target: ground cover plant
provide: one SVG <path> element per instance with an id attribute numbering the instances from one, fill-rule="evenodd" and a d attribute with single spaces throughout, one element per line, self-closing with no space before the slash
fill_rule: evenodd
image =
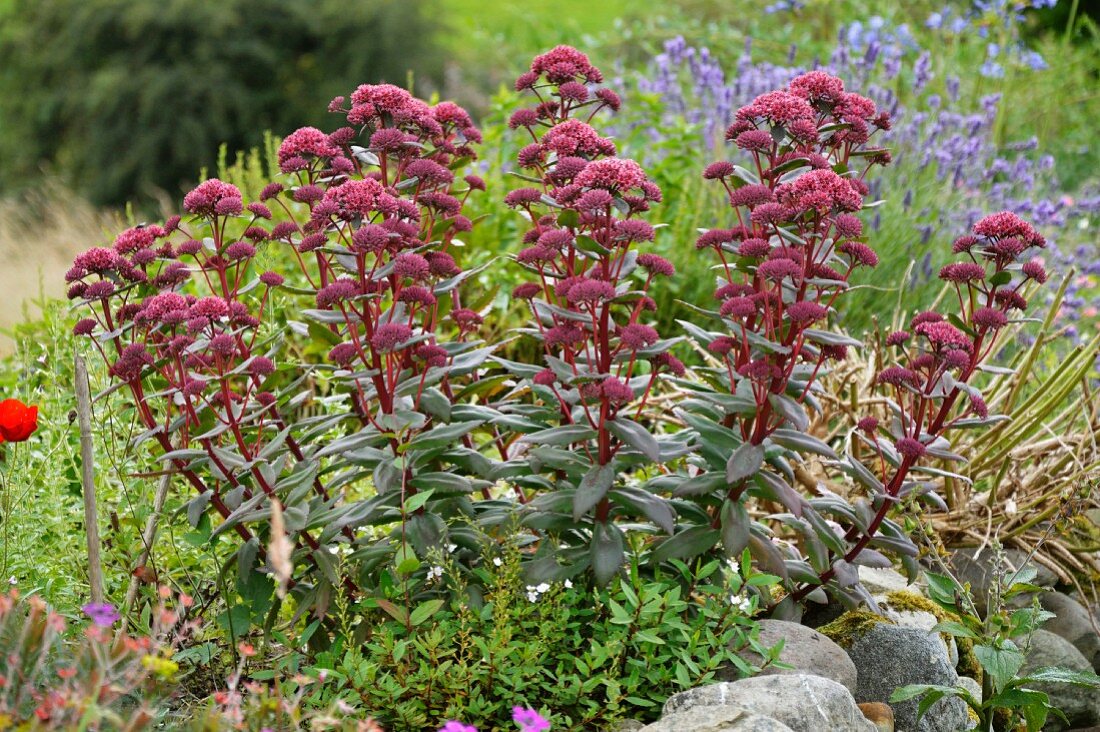
<path id="1" fill-rule="evenodd" d="M 1094 323 L 1088 194 L 1067 198 L 1030 144 L 1014 150 L 1016 108 L 974 88 L 1043 74 L 1023 34 L 1024 16 L 957 14 L 911 33 L 892 20 L 844 26 L 839 36 L 815 37 L 778 64 L 775 46 L 707 54 L 687 21 L 654 59 L 641 36 L 622 35 L 632 68 L 593 65 L 605 55 L 562 46 L 538 55 L 480 121 L 452 102 L 423 101 L 396 84 L 364 84 L 329 105 L 329 122 L 301 128 L 227 164 L 183 197 L 179 214 L 80 240 L 103 244 L 81 254 L 66 277 L 72 313 L 45 301 L 46 320 L 19 328 L 20 353 L 0 368 L 1 394 L 24 399 L 3 410 L 4 578 L 67 609 L 84 605 L 82 570 L 27 552 L 39 542 L 80 557 L 84 527 L 69 510 L 82 492 L 70 400 L 73 354 L 95 357 L 97 471 L 110 587 L 123 624 L 143 633 L 160 584 L 187 589 L 189 630 L 154 716 L 159 724 L 384 729 L 581 729 L 656 718 L 669 694 L 715 679 L 757 672 L 736 650 L 774 658 L 755 638 L 755 617 L 795 618 L 818 603 L 875 604 L 859 582 L 860 566 L 919 569 L 913 529 L 930 524 L 944 541 L 985 544 L 994 533 L 1086 590 L 1098 567 L 1083 503 L 1097 468 Z M 1003 48 L 957 78 L 925 50 L 947 39 L 965 56 L 965 28 L 997 29 Z M 1011 651 L 1012 639 L 973 612 L 967 630 Z M 976 711 L 985 719 L 1026 680 L 1002 682 Z M 800 29 L 799 7 L 768 11 Z M 1049 502 L 1078 507 L 1065 518 Z"/>

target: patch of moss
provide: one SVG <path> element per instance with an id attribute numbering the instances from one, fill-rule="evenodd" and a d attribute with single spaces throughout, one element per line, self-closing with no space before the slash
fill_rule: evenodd
<path id="1" fill-rule="evenodd" d="M 835 620 L 816 629 L 820 633 L 824 635 L 843 647 L 850 647 L 853 641 L 876 625 L 881 624 L 897 624 L 892 621 L 876 613 L 865 610 L 855 610 L 846 612 Z"/>
<path id="2" fill-rule="evenodd" d="M 893 609 L 901 611 L 922 611 L 929 612 L 935 616 L 938 622 L 950 620 L 959 621 L 958 615 L 948 612 L 931 600 L 919 594 L 903 590 L 889 592 L 886 596 L 887 604 Z M 973 639 L 956 637 L 955 642 L 958 653 L 958 661 L 956 668 L 958 673 L 976 679 L 980 685 L 982 681 L 982 668 L 973 652 Z M 945 632 L 940 635 L 946 643 L 951 636 Z"/>

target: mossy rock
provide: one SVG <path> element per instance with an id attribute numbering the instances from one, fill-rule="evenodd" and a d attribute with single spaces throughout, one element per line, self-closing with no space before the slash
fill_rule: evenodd
<path id="1" fill-rule="evenodd" d="M 959 616 L 946 610 L 931 600 L 919 594 L 906 591 L 896 591 L 888 593 L 885 597 L 891 608 L 902 611 L 924 611 L 933 614 L 938 622 L 949 621 L 959 621 Z M 958 653 L 958 662 L 956 667 L 959 674 L 971 677 L 980 683 L 982 682 L 982 668 L 973 652 L 974 643 L 972 639 L 960 637 L 954 637 L 955 642 Z M 946 643 L 950 636 L 946 633 L 940 634 Z"/>
<path id="2" fill-rule="evenodd" d="M 854 610 L 846 612 L 835 620 L 816 629 L 820 633 L 829 638 L 842 647 L 850 648 L 854 640 L 876 625 L 881 624 L 897 625 L 894 622 L 876 613 L 866 610 Z"/>

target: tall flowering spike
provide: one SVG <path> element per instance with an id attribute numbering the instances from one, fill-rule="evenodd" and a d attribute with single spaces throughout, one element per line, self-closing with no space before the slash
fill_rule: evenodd
<path id="1" fill-rule="evenodd" d="M 687 495 L 702 495 L 710 543 L 700 542 L 694 549 L 708 551 L 719 543 L 726 555 L 735 556 L 748 546 L 757 560 L 772 568 L 798 556 L 756 538 L 745 506 L 750 488 L 767 487 L 769 497 L 800 517 L 814 510 L 791 488 L 778 490 L 786 462 L 768 468 L 767 459 L 785 449 L 792 458 L 802 451 L 830 455 L 830 449 L 811 436 L 795 434 L 808 428 L 816 381 L 857 342 L 826 330 L 826 321 L 857 267 L 875 267 L 879 258 L 865 240 L 859 216 L 869 189 L 864 180 L 872 167 L 888 161 L 868 144 L 879 114 L 872 102 L 847 90 L 840 79 L 819 71 L 796 77 L 787 87 L 763 93 L 735 112 L 726 136 L 735 147 L 742 164 L 719 160 L 703 168 L 702 177 L 724 188 L 730 208 L 729 218 L 698 238 L 697 248 L 715 252 L 719 277 L 712 331 L 694 325 L 689 332 L 710 358 L 707 383 L 691 387 L 707 406 L 688 420 L 697 430 L 698 469 L 713 479 L 705 487 L 691 488 Z M 823 519 L 804 526 L 828 526 Z"/>
<path id="2" fill-rule="evenodd" d="M 637 162 L 617 156 L 615 146 L 598 132 L 594 119 L 601 108 L 618 106 L 618 96 L 604 89 L 592 91 L 586 85 L 600 82 L 603 74 L 578 50 L 562 46 L 536 58 L 515 85 L 535 99 L 534 107 L 514 113 L 509 125 L 534 141 L 520 152 L 519 163 L 540 181 L 539 186 L 514 189 L 505 198 L 506 205 L 524 211 L 531 226 L 522 239 L 528 245 L 516 253 L 516 261 L 533 276 L 513 293 L 530 304 L 534 320 L 531 330 L 542 345 L 546 368 L 531 377 L 530 388 L 535 397 L 559 413 L 546 428 L 566 433 L 574 451 L 591 462 L 590 476 L 573 485 L 573 516 L 591 526 L 589 563 L 599 581 L 606 582 L 617 572 L 623 560 L 623 535 L 613 520 L 621 515 L 644 515 L 667 531 L 672 527 L 672 513 L 657 496 L 651 496 L 652 506 L 639 501 L 612 501 L 616 474 L 625 466 L 659 458 L 657 444 L 635 420 L 645 413 L 654 384 L 663 373 L 682 374 L 684 365 L 666 352 L 668 346 L 646 320 L 650 313 L 648 291 L 656 279 L 673 275 L 672 264 L 653 253 L 638 251 L 654 239 L 654 228 L 641 218 L 662 194 Z"/>
<path id="3" fill-rule="evenodd" d="M 880 439 L 866 426 L 879 423 L 872 415 L 861 419 L 855 434 L 877 459 L 863 468 L 881 484 L 881 491 L 893 500 L 882 501 L 869 521 L 845 528 L 843 552 L 830 551 L 828 568 L 819 571 L 819 581 L 799 586 L 791 596 L 797 601 L 822 584 L 836 589 L 842 573 L 875 538 L 885 524 L 893 536 L 905 535 L 886 515 L 902 491 L 911 472 L 929 460 L 946 461 L 963 459 L 951 453 L 945 434 L 965 421 L 972 426 L 989 420 L 989 408 L 973 378 L 984 360 L 997 348 L 1000 334 L 1010 321 L 1009 311 L 1027 307 L 1019 290 L 1032 281 L 1041 283 L 1032 264 L 1032 250 L 1046 244 L 1030 223 L 1007 211 L 981 218 L 973 227 L 973 235 L 958 238 L 951 251 L 962 259 L 944 266 L 939 276 L 956 291 L 955 307 L 945 312 L 925 311 L 913 316 L 907 331 L 898 331 L 887 336 L 886 345 L 898 361 L 882 368 L 875 381 L 889 398 L 897 418 L 891 427 L 892 445 Z M 912 557 L 903 553 L 903 561 L 912 564 Z"/>

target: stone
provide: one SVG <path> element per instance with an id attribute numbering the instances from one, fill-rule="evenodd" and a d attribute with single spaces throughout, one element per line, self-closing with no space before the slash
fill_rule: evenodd
<path id="1" fill-rule="evenodd" d="M 956 571 L 958 579 L 963 583 L 969 582 L 975 605 L 983 615 L 987 609 L 990 582 L 993 572 L 993 551 L 986 547 L 975 557 L 973 548 L 953 549 L 949 563 Z M 1051 587 L 1057 583 L 1058 577 L 1049 569 L 1033 561 L 1029 563 L 1038 571 L 1033 584 L 1045 587 Z M 1007 571 L 1012 572 L 1026 563 L 1027 555 L 1019 550 L 1007 549 L 1004 553 Z M 1029 603 L 1030 599 L 1026 594 L 1017 597 L 1021 606 Z"/>
<path id="2" fill-rule="evenodd" d="M 982 702 L 983 694 L 981 684 L 976 680 L 968 676 L 959 676 L 957 685 L 966 689 L 978 702 Z"/>
<path id="3" fill-rule="evenodd" d="M 931 637 L 937 638 L 943 645 L 950 664 L 954 668 L 958 663 L 958 649 L 953 637 L 932 630 L 940 621 L 934 612 L 935 606 L 927 599 L 907 591 L 900 591 L 873 598 L 879 605 L 881 615 L 900 626 L 924 630 Z M 909 599 L 916 599 L 916 603 L 910 602 Z"/>
<path id="4" fill-rule="evenodd" d="M 879 732 L 894 732 L 895 728 L 895 724 L 893 712 L 891 708 L 888 704 L 876 702 L 862 703 L 857 705 L 864 717 L 875 725 Z"/>
<path id="5" fill-rule="evenodd" d="M 1089 612 L 1083 605 L 1066 595 L 1058 592 L 1048 592 L 1040 595 L 1040 601 L 1044 609 L 1055 614 L 1055 617 L 1043 624 L 1042 629 L 1060 636 L 1074 645 L 1091 664 L 1094 670 L 1100 671 L 1100 637 Z"/>
<path id="6" fill-rule="evenodd" d="M 757 676 L 733 682 L 722 682 L 694 688 L 675 694 L 666 701 L 663 712 L 664 717 L 700 706 L 729 706 L 740 707 L 754 714 L 772 717 L 796 732 L 877 732 L 875 725 L 864 718 L 847 688 L 833 680 L 810 674 Z"/>
<path id="7" fill-rule="evenodd" d="M 1022 676 L 1040 667 L 1051 666 L 1079 671 L 1091 671 L 1092 667 L 1088 660 L 1067 640 L 1056 634 L 1040 628 L 1033 633 L 1027 653 L 1027 659 L 1021 670 Z M 1100 724 L 1100 693 L 1073 685 L 1049 683 L 1035 683 L 1027 686 L 1048 694 L 1052 705 L 1061 709 L 1069 721 L 1068 727 L 1084 727 Z M 1044 730 L 1064 730 L 1068 726 L 1052 716 Z"/>
<path id="8" fill-rule="evenodd" d="M 751 713 L 742 707 L 734 705 L 703 705 L 686 708 L 677 712 L 663 715 L 660 720 L 640 728 L 640 732 L 795 732 L 789 727 L 770 717 Z"/>
<path id="9" fill-rule="evenodd" d="M 899 626 L 889 622 L 867 624 L 852 634 L 846 649 L 856 666 L 858 674 L 858 688 L 855 697 L 858 702 L 888 702 L 895 689 L 911 684 L 956 685 L 958 677 L 948 658 L 944 645 L 940 639 L 921 629 Z M 909 732 L 955 732 L 966 727 L 968 717 L 965 703 L 955 697 L 945 697 L 934 704 L 918 722 L 917 713 L 919 702 L 914 700 L 889 704 L 894 712 L 897 729 Z"/>
<path id="10" fill-rule="evenodd" d="M 645 724 L 636 720 L 622 720 L 613 728 L 613 732 L 637 732 L 645 727 Z"/>
<path id="11" fill-rule="evenodd" d="M 911 591 L 917 587 L 910 584 L 905 576 L 893 569 L 887 568 L 878 568 L 863 566 L 858 566 L 858 573 L 860 582 L 870 595 L 879 595 L 897 591 Z"/>
<path id="12" fill-rule="evenodd" d="M 761 645 L 770 647 L 784 641 L 779 661 L 793 668 L 783 669 L 771 666 L 764 668 L 759 675 L 808 673 L 831 679 L 842 684 L 851 692 L 855 692 L 857 680 L 856 668 L 844 650 L 829 638 L 814 630 L 794 622 L 766 619 L 759 622 L 760 633 L 759 640 Z M 717 675 L 720 681 L 736 681 L 739 677 L 736 667 L 722 668 Z M 753 665 L 762 664 L 763 658 L 751 650 L 741 652 L 740 656 Z"/>

